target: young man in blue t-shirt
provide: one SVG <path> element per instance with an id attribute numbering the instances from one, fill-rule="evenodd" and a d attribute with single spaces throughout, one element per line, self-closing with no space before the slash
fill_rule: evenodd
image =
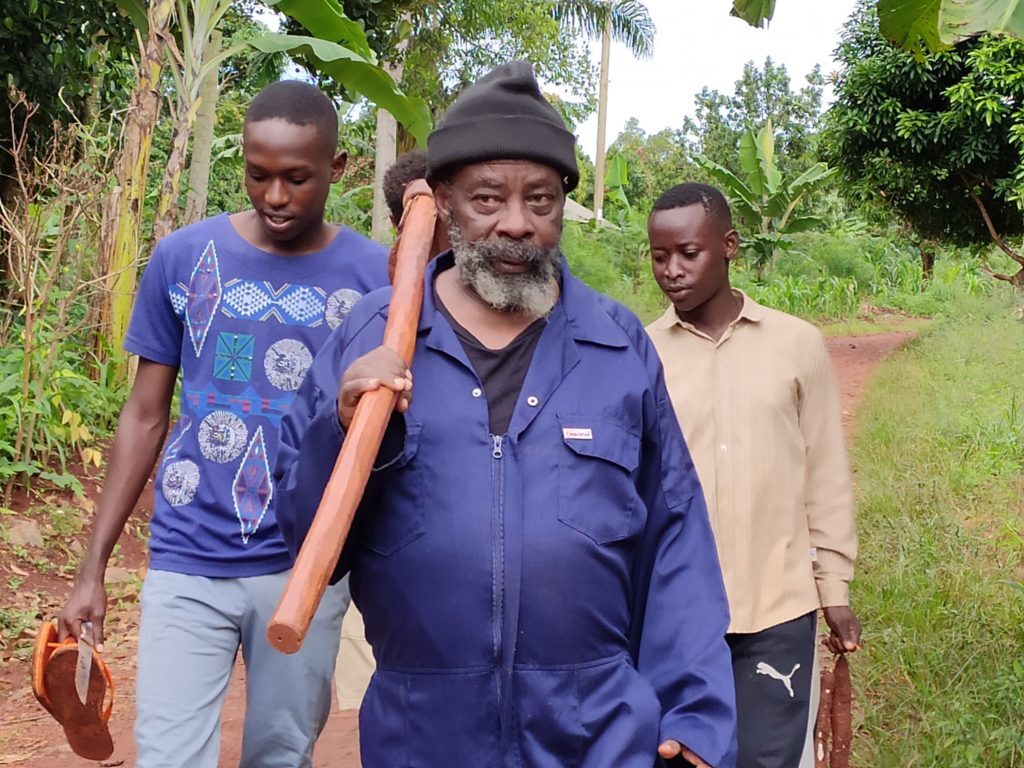
<path id="1" fill-rule="evenodd" d="M 264 89 L 248 108 L 244 130 L 245 185 L 254 209 L 208 219 L 175 232 L 158 243 L 141 282 L 124 349 L 139 356 L 138 374 L 121 415 L 88 549 L 71 595 L 60 616 L 60 636 L 78 635 L 84 622 L 91 621 L 96 645 L 102 646 L 106 598 L 104 575 L 108 558 L 154 466 L 167 433 L 172 392 L 181 371 L 180 419 L 172 429 L 157 471 L 150 543 L 150 566 L 141 595 L 142 610 L 138 652 L 136 740 L 139 766 L 215 767 L 218 755 L 220 711 L 239 646 L 247 668 L 247 700 L 241 766 L 310 766 L 313 745 L 329 714 L 333 671 L 348 594 L 346 584 L 329 588 L 300 653 L 288 657 L 270 649 L 265 628 L 286 580 L 290 558 L 275 521 L 273 471 L 280 422 L 317 351 L 362 294 L 387 284 L 385 248 L 322 218 L 330 187 L 344 172 L 346 154 L 337 151 L 338 119 L 331 101 L 312 84 L 283 80 Z"/>

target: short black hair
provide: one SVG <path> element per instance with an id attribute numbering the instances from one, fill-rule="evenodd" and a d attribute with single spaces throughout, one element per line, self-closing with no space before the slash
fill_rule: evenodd
<path id="1" fill-rule="evenodd" d="M 719 190 L 709 185 L 700 183 L 685 183 L 671 187 L 660 195 L 655 201 L 652 208 L 652 214 L 657 211 L 663 211 L 686 207 L 699 204 L 703 207 L 707 215 L 718 222 L 724 232 L 733 229 L 732 214 L 727 200 Z"/>
<path id="2" fill-rule="evenodd" d="M 396 223 L 401 219 L 403 212 L 403 197 L 407 184 L 416 179 L 425 178 L 427 166 L 427 153 L 421 149 L 401 154 L 388 169 L 383 178 L 383 193 L 393 219 Z"/>
<path id="3" fill-rule="evenodd" d="M 329 97 L 315 85 L 299 80 L 282 80 L 270 84 L 261 90 L 251 102 L 245 116 L 244 124 L 272 119 L 281 119 L 298 126 L 313 125 L 324 140 L 326 146 L 329 143 L 332 155 L 337 148 L 338 140 L 338 116 L 335 106 Z"/>

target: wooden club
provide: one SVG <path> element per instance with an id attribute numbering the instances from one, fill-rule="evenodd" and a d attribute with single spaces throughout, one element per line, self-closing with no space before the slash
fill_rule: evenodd
<path id="1" fill-rule="evenodd" d="M 382 387 L 363 396 L 360 400 L 314 518 L 268 628 L 268 640 L 274 648 L 284 653 L 293 653 L 299 650 L 343 548 L 399 394 Z M 423 297 L 423 282 L 426 265 L 434 253 L 436 210 L 432 194 L 425 181 L 415 180 L 406 189 L 404 210 L 396 252 L 392 294 L 383 340 L 384 345 L 397 352 L 411 367 Z"/>

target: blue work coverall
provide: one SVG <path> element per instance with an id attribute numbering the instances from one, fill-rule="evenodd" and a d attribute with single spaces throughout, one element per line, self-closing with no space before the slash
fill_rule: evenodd
<path id="1" fill-rule="evenodd" d="M 351 588 L 378 665 L 360 710 L 361 760 L 366 768 L 568 768 L 652 768 L 660 740 L 672 738 L 688 746 L 715 768 L 730 768 L 735 762 L 735 704 L 730 654 L 725 642 L 728 608 L 703 494 L 665 389 L 660 362 L 637 317 L 574 278 L 563 261 L 561 295 L 544 328 L 505 436 L 489 434 L 487 400 L 460 342 L 431 298 L 434 272 L 453 263 L 448 253 L 429 266 L 413 365 L 414 395 L 409 413 L 394 416 L 334 579 L 351 570 Z M 336 412 L 340 377 L 354 360 L 381 344 L 390 295 L 387 287 L 364 297 L 318 355 L 281 428 L 276 506 L 279 525 L 293 554 L 301 546 L 344 438 Z"/>

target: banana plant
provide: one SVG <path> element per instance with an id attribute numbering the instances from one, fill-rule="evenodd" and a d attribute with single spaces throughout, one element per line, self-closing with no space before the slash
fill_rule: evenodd
<path id="1" fill-rule="evenodd" d="M 878 12 L 881 32 L 888 38 L 902 47 L 920 54 L 926 51 L 936 51 L 948 48 L 965 39 L 985 33 L 1005 34 L 1024 39 L 1024 1 L 1015 0 L 878 0 Z"/>
<path id="2" fill-rule="evenodd" d="M 125 137 L 118 163 L 118 184 L 104 210 L 104 249 L 108 287 L 101 313 L 102 325 L 98 347 L 102 351 L 119 350 L 132 308 L 140 250 L 139 233 L 153 130 L 159 116 L 161 104 L 160 78 L 168 61 L 183 97 L 176 110 L 180 118 L 172 157 L 183 160 L 198 100 L 198 85 L 208 73 L 246 44 L 264 52 L 305 53 L 350 92 L 359 94 L 391 112 L 422 143 L 431 129 L 431 114 L 425 101 L 405 95 L 386 71 L 378 65 L 361 26 L 346 17 L 338 0 L 264 0 L 267 6 L 292 16 L 318 37 L 269 34 L 246 43 L 228 47 L 211 56 L 202 55 L 211 33 L 230 4 L 229 0 L 116 0 L 118 7 L 134 21 L 144 42 L 138 68 L 138 82 L 126 124 Z M 181 163 L 169 163 L 160 198 L 157 232 L 166 230 L 172 225 L 180 178 Z M 117 381 L 130 375 L 125 359 L 115 355 L 112 370 Z M 172 17 L 176 10 L 184 50 L 178 50 L 172 30 Z"/>
<path id="3" fill-rule="evenodd" d="M 699 165 L 719 184 L 748 231 L 744 238 L 744 253 L 752 262 L 760 278 L 775 265 L 778 253 L 793 246 L 792 234 L 820 227 L 823 223 L 819 216 L 797 215 L 798 208 L 808 195 L 826 183 L 837 172 L 823 163 L 817 163 L 791 181 L 783 178 L 775 160 L 775 141 L 772 123 L 768 121 L 758 132 L 748 131 L 741 138 L 739 160 L 745 178 L 741 178 L 725 167 L 703 156 L 695 158 Z"/>
<path id="4" fill-rule="evenodd" d="M 881 28 L 884 35 L 899 46 L 920 55 L 927 51 L 940 51 L 968 38 L 986 33 L 1001 34 L 1024 38 L 1024 0 L 878 0 L 877 5 Z M 731 13 L 755 27 L 766 26 L 774 14 L 777 0 L 734 0 Z"/>

